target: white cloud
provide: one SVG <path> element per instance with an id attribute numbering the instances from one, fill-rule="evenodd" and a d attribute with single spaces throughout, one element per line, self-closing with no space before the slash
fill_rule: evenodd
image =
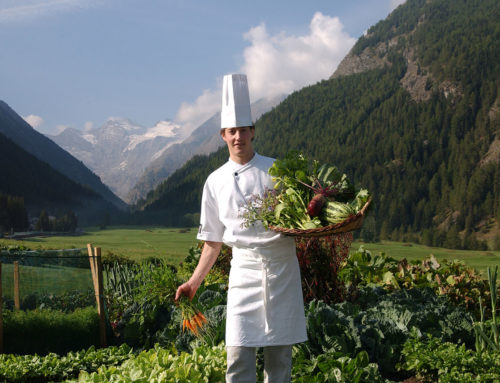
<path id="1" fill-rule="evenodd" d="M 12 22 L 27 21 L 42 17 L 48 16 L 61 13 L 72 12 L 97 6 L 100 4 L 104 4 L 104 0 L 6 0 L 0 7 L 0 24 Z"/>
<path id="2" fill-rule="evenodd" d="M 202 94 L 193 103 L 183 102 L 179 109 L 176 116 L 176 121 L 183 125 L 183 128 L 187 133 L 198 127 L 219 109 L 220 109 L 221 97 L 221 81 L 218 81 L 219 85 L 217 90 L 204 90 Z"/>
<path id="3" fill-rule="evenodd" d="M 35 129 L 36 129 L 42 125 L 44 121 L 42 117 L 35 115 L 31 114 L 22 118 Z"/>
<path id="4" fill-rule="evenodd" d="M 272 97 L 279 94 L 287 94 L 327 78 L 332 74 L 340 62 L 357 40 L 350 36 L 343 30 L 343 26 L 339 18 L 327 16 L 317 11 L 310 22 L 309 32 L 301 36 L 288 35 L 285 31 L 272 36 L 269 35 L 264 24 L 251 28 L 243 37 L 251 43 L 243 52 L 244 64 L 236 71 L 247 74 L 249 82 L 250 95 L 252 102 L 264 97 Z M 204 90 L 194 103 L 182 103 L 176 118 L 178 122 L 193 128 L 197 127 L 213 114 L 220 110 L 221 77 L 217 82 L 219 86 L 214 90 Z"/>
<path id="5" fill-rule="evenodd" d="M 269 97 L 279 94 L 288 93 L 327 78 L 332 74 L 342 59 L 357 40 L 343 31 L 343 26 L 338 17 L 330 17 L 317 11 L 310 22 L 309 34 L 302 36 L 289 36 L 284 33 L 273 36 L 269 36 L 264 25 L 257 26 L 245 34 L 245 38 L 251 42 L 251 46 L 246 48 L 244 52 L 245 63 L 240 70 L 248 75 L 251 97 L 255 100 L 262 97 Z"/>

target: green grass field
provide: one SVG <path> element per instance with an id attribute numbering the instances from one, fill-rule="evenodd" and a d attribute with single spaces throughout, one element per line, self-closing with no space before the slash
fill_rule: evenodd
<path id="1" fill-rule="evenodd" d="M 60 266 L 38 267 L 19 265 L 19 293 L 22 300 L 26 295 L 33 293 L 59 295 L 74 290 L 81 291 L 85 291 L 93 288 L 92 278 L 90 268 L 86 269 Z M 2 293 L 4 297 L 13 298 L 13 264 L 2 264 L 2 273 L 1 277 L 2 285 Z"/>
<path id="2" fill-rule="evenodd" d="M 0 240 L 0 245 L 4 244 L 23 245 L 33 249 L 56 249 L 85 248 L 89 242 L 95 247 L 100 247 L 103 255 L 111 252 L 115 254 L 138 260 L 150 256 L 160 257 L 173 264 L 178 264 L 188 253 L 189 248 L 196 244 L 196 229 L 159 228 L 141 227 L 119 227 L 102 230 L 95 228 L 85 228 L 82 235 L 76 236 L 55 236 L 28 238 L 21 240 Z"/>
<path id="3" fill-rule="evenodd" d="M 115 254 L 138 260 L 150 256 L 160 257 L 173 264 L 178 264 L 188 253 L 189 248 L 197 244 L 195 228 L 188 229 L 148 227 L 117 227 L 104 230 L 96 228 L 86 228 L 83 235 L 77 236 L 42 237 L 30 238 L 22 240 L 0 240 L 0 245 L 19 244 L 35 249 L 85 248 L 88 242 L 97 247 L 101 247 L 103 256 L 110 252 Z M 379 243 L 369 243 L 363 244 L 356 241 L 350 248 L 355 251 L 362 244 L 367 249 L 376 254 L 382 252 L 389 256 L 398 259 L 419 260 L 429 257 L 431 253 L 439 260 L 448 260 L 457 259 L 474 268 L 484 273 L 488 266 L 493 267 L 500 264 L 500 251 L 484 251 L 454 250 L 430 247 L 416 244 L 383 241 Z"/>
<path id="4" fill-rule="evenodd" d="M 86 248 L 88 243 L 100 248 L 103 256 L 109 253 L 124 256 L 131 259 L 138 260 L 151 256 L 160 257 L 173 264 L 177 264 L 185 258 L 190 248 L 197 244 L 196 235 L 196 229 L 156 228 L 137 227 L 133 228 L 111 228 L 103 231 L 96 228 L 86 228 L 83 234 L 78 236 L 54 236 L 27 238 L 22 240 L 12 240 L 0 239 L 0 246 L 17 245 L 22 245 L 35 250 Z M 20 290 L 21 300 L 25 295 L 35 292 L 48 292 L 52 294 L 58 294 L 74 290 L 86 290 L 92 287 L 91 270 L 67 267 L 33 267 L 20 265 Z M 2 264 L 2 281 L 3 295 L 13 297 L 13 266 L 9 264 Z"/>

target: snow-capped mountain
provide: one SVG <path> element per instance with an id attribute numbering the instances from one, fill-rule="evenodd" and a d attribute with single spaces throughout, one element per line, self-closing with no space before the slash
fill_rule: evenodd
<path id="1" fill-rule="evenodd" d="M 134 123 L 128 119 L 112 117 L 108 119 L 101 127 L 89 129 L 83 131 L 72 128 L 67 128 L 58 134 L 48 137 L 81 161 L 98 175 L 104 183 L 110 187 L 113 192 L 125 200 L 129 190 L 133 187 L 148 165 L 162 154 L 168 147 L 185 139 L 187 134 L 181 127 L 170 121 L 161 121 L 151 128 L 147 128 Z"/>
<path id="2" fill-rule="evenodd" d="M 124 199 L 130 203 L 135 203 L 140 199 L 145 197 L 149 191 L 153 189 L 189 160 L 195 155 L 205 155 L 215 151 L 225 144 L 220 135 L 220 110 L 192 132 L 186 139 L 181 142 L 171 145 L 160 155 L 149 164 L 135 185 Z M 254 122 L 265 113 L 269 111 L 283 101 L 286 96 L 282 94 L 271 98 L 262 98 L 251 104 L 252 112 L 252 118 Z"/>
<path id="3" fill-rule="evenodd" d="M 81 161 L 101 178 L 102 182 L 127 203 L 135 203 L 186 162 L 194 155 L 211 153 L 224 144 L 219 134 L 220 122 L 220 110 L 192 132 L 170 121 L 161 121 L 151 128 L 145 128 L 125 118 L 111 117 L 101 127 L 82 130 L 67 128 L 56 135 L 46 135 L 53 141 Z M 285 99 L 285 94 L 271 98 L 261 99 L 252 104 L 252 117 L 254 121 Z"/>

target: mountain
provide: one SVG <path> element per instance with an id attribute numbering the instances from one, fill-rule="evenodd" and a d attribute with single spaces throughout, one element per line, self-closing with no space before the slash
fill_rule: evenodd
<path id="1" fill-rule="evenodd" d="M 0 132 L 0 161 L 3 165 L 0 175 L 0 194 L 14 196 L 23 198 L 26 209 L 31 216 L 39 216 L 41 210 L 44 209 L 53 214 L 58 211 L 71 210 L 77 214 L 80 224 L 95 224 L 101 221 L 106 214 L 118 214 L 118 209 L 93 190 L 74 181 L 67 177 L 36 157 L 27 152 Z"/>
<path id="2" fill-rule="evenodd" d="M 372 27 L 358 41 L 330 78 L 295 92 L 257 121 L 255 147 L 258 152 L 275 157 L 283 156 L 290 149 L 302 150 L 309 158 L 333 164 L 346 173 L 355 183 L 372 191 L 374 198 L 372 211 L 361 232 L 362 237 L 410 241 L 453 248 L 470 248 L 492 246 L 493 238 L 500 235 L 500 11 L 497 0 L 467 1 L 445 0 L 407 0 L 386 18 Z M 144 204 L 144 213 L 181 218 L 199 211 L 201 190 L 206 176 L 227 159 L 226 148 L 207 156 L 193 158 L 150 194 Z"/>
<path id="3" fill-rule="evenodd" d="M 34 129 L 20 116 L 4 102 L 0 100 L 0 133 L 2 134 L 24 150 L 50 166 L 70 179 L 93 190 L 99 194 L 106 200 L 122 210 L 127 205 L 109 190 L 109 188 L 102 183 L 99 177 L 89 170 L 82 162 L 78 160 L 51 140 L 38 132 Z"/>
<path id="4" fill-rule="evenodd" d="M 47 136 L 60 146 L 87 165 L 93 171 L 100 176 L 103 182 L 110 187 L 113 192 L 123 199 L 127 201 L 127 195 L 147 166 L 164 152 L 169 146 L 179 142 L 186 137 L 184 132 L 176 125 L 169 121 L 161 121 L 151 128 L 146 128 L 134 123 L 127 119 L 121 118 L 109 118 L 101 127 L 82 131 L 68 127 L 57 135 Z"/>
<path id="5" fill-rule="evenodd" d="M 146 168 L 144 172 L 135 185 L 130 191 L 125 199 L 130 203 L 135 203 L 140 199 L 145 198 L 147 193 L 152 190 L 161 182 L 168 178 L 174 171 L 180 167 L 195 155 L 208 154 L 213 152 L 220 148 L 224 143 L 219 134 L 220 126 L 220 110 L 190 134 L 191 135 L 181 142 L 172 145 L 166 148 L 164 152 L 151 162 Z M 271 98 L 263 98 L 258 100 L 252 104 L 252 117 L 254 121 L 280 103 L 287 96 L 283 95 L 279 95 Z"/>

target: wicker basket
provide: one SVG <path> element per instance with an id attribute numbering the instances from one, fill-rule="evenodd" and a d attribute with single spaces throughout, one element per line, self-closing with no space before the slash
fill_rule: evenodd
<path id="1" fill-rule="evenodd" d="M 287 235 L 305 237 L 317 237 L 326 236 L 338 233 L 350 232 L 361 228 L 367 210 L 371 202 L 371 197 L 357 214 L 356 214 L 339 223 L 317 228 L 304 230 L 302 229 L 295 229 L 271 226 L 269 226 L 269 229 Z"/>

